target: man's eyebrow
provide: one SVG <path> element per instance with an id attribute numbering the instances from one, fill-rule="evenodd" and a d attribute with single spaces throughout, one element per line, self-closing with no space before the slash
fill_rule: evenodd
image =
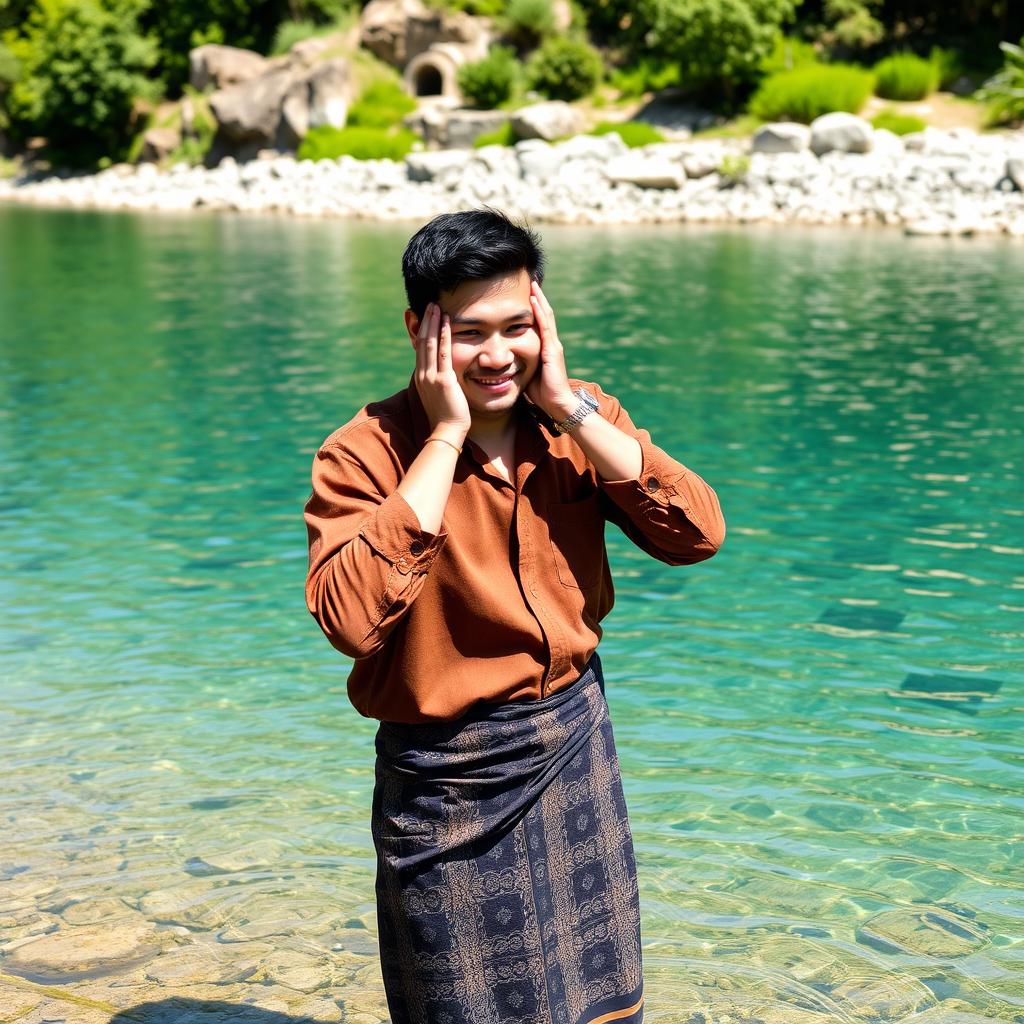
<path id="1" fill-rule="evenodd" d="M 452 324 L 473 325 L 478 325 L 486 323 L 484 319 L 478 318 L 454 317 L 451 321 Z M 533 315 L 532 311 L 527 309 L 523 309 L 507 317 L 504 322 L 510 322 L 516 320 L 532 319 Z"/>

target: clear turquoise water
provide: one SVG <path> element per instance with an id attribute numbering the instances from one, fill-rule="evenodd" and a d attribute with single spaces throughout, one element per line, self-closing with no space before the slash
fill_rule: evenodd
<path id="1" fill-rule="evenodd" d="M 663 445 L 717 488 L 730 531 L 719 555 L 691 569 L 663 567 L 608 533 L 619 596 L 601 648 L 640 869 L 649 1021 L 895 1020 L 923 1010 L 935 1022 L 958 1009 L 1005 1021 L 1024 1021 L 1024 701 L 1024 511 L 1021 463 L 1024 416 L 1024 246 L 999 240 L 911 239 L 873 231 L 546 229 L 552 296 L 573 374 L 601 381 Z M 404 387 L 410 370 L 398 260 L 412 226 L 239 217 L 115 215 L 1 208 L 0 213 L 0 675 L 0 735 L 5 767 L 0 797 L 0 971 L 14 974 L 13 945 L 112 905 L 228 959 L 285 949 L 346 969 L 316 991 L 358 1021 L 384 1019 L 375 959 L 370 816 L 374 725 L 347 705 L 344 660 L 329 647 L 303 605 L 306 542 L 302 514 L 315 447 L 362 403 Z M 112 963 L 93 973 L 93 994 L 174 992 L 173 979 Z M 223 988 L 233 1001 L 271 984 L 259 972 Z"/>

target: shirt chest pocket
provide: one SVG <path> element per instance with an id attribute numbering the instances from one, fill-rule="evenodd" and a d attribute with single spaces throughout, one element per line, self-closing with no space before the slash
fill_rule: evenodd
<path id="1" fill-rule="evenodd" d="M 583 590 L 593 587 L 600 581 L 604 565 L 604 519 L 600 503 L 600 493 L 596 492 L 589 497 L 573 502 L 547 504 L 548 527 L 553 558 L 559 581 L 565 587 Z"/>

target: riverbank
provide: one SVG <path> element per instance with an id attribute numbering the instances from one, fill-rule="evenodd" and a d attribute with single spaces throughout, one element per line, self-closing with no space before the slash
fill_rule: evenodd
<path id="1" fill-rule="evenodd" d="M 768 125 L 751 139 L 692 139 L 628 149 L 617 134 L 575 137 L 553 145 L 536 138 L 508 147 L 417 152 L 402 161 L 341 159 L 312 162 L 272 153 L 242 164 L 226 157 L 213 169 L 178 164 L 163 172 L 150 164 L 116 166 L 97 174 L 0 181 L 0 200 L 64 207 L 177 211 L 200 210 L 279 213 L 312 217 L 349 217 L 386 220 L 423 220 L 445 211 L 491 204 L 538 222 L 579 224 L 646 223 L 656 222 L 889 225 L 913 234 L 967 235 L 996 232 L 1024 239 L 1024 133 L 979 134 L 963 129 L 926 131 L 902 138 L 848 115 L 827 115 L 835 120 L 827 126 Z"/>

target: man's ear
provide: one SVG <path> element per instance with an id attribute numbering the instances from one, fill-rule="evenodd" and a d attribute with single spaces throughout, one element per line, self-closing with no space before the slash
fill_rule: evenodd
<path id="1" fill-rule="evenodd" d="M 404 315 L 405 324 L 412 345 L 415 350 L 420 326 L 420 319 L 411 308 L 406 308 Z"/>

